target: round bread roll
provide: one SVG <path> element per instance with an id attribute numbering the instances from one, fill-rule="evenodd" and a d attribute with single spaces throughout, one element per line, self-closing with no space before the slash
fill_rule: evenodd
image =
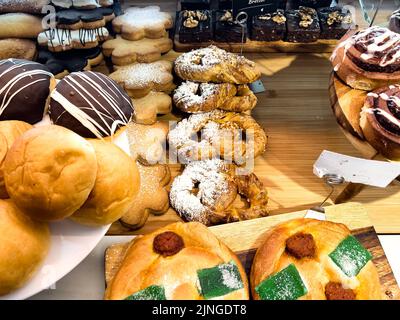
<path id="1" fill-rule="evenodd" d="M 247 276 L 239 260 L 231 250 L 216 238 L 214 234 L 203 225 L 197 222 L 182 223 L 178 222 L 167 226 L 147 235 L 133 240 L 125 254 L 123 262 L 108 286 L 105 295 L 105 299 L 110 300 L 199 300 L 203 299 L 242 300 L 249 299 Z"/>
<path id="2" fill-rule="evenodd" d="M 138 191 L 140 176 L 135 162 L 123 151 L 119 147 L 112 143 L 101 140 L 89 140 L 95 150 L 96 154 L 98 170 L 94 187 L 85 203 L 76 213 L 71 216 L 71 220 L 87 225 L 107 225 L 119 219 L 129 210 Z"/>
<path id="3" fill-rule="evenodd" d="M 84 204 L 94 186 L 97 172 L 97 161 L 93 146 L 83 138 L 67 129 L 56 125 L 33 128 L 25 133 L 16 140 L 6 156 L 4 167 L 4 175 L 7 192 L 20 209 L 34 219 L 45 221 L 59 220 L 70 216 Z"/>
<path id="4" fill-rule="evenodd" d="M 0 200 L 0 295 L 6 294 L 24 285 L 31 277 L 41 263 L 42 263 L 48 252 L 50 243 L 50 233 L 46 223 L 34 221 L 20 211 L 11 200 Z"/>
<path id="5" fill-rule="evenodd" d="M 30 124 L 22 121 L 11 120 L 9 121 L 0 121 L 0 198 L 2 199 L 9 198 L 8 194 L 5 187 L 3 170 L 4 162 L 7 153 L 13 144 L 16 138 L 17 138 L 25 132 L 33 128 Z"/>
<path id="6" fill-rule="evenodd" d="M 352 234 L 345 225 L 331 222 L 311 219 L 295 219 L 280 224 L 266 233 L 264 242 L 259 248 L 254 259 L 250 276 L 252 295 L 256 300 L 355 300 L 382 299 L 382 294 L 377 270 L 372 260 L 372 256 Z"/>

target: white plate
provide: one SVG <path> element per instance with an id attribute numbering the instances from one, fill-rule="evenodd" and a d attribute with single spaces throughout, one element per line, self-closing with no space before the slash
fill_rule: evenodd
<path id="1" fill-rule="evenodd" d="M 44 262 L 40 268 L 34 275 L 32 279 L 21 288 L 7 295 L 0 297 L 0 299 L 5 299 L 12 300 L 29 298 L 43 290 L 48 288 L 75 268 L 80 262 L 84 260 L 100 241 L 108 230 L 110 226 L 94 227 L 86 227 L 68 220 L 50 223 L 51 237 L 51 244 L 49 252 Z"/>

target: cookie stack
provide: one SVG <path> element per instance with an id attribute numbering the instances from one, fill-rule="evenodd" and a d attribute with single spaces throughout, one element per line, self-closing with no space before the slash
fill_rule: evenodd
<path id="1" fill-rule="evenodd" d="M 43 31 L 40 14 L 42 6 L 48 4 L 49 0 L 39 0 L 35 1 L 21 0 L 1 0 L 0 5 L 0 59 L 15 58 L 21 59 L 34 60 L 37 54 L 35 38 Z"/>
<path id="2" fill-rule="evenodd" d="M 238 175 L 237 167 L 246 167 L 265 151 L 267 137 L 261 126 L 247 113 L 255 107 L 257 100 L 253 92 L 249 89 L 248 84 L 257 80 L 261 74 L 254 62 L 243 57 L 212 46 L 182 54 L 175 62 L 175 72 L 184 82 L 174 91 L 173 101 L 181 111 L 192 114 L 187 118 L 182 120 L 168 134 L 169 148 L 176 153 L 178 162 L 187 164 L 182 174 L 173 181 L 170 193 L 170 203 L 179 215 L 188 221 L 196 221 L 208 225 L 250 219 L 267 215 L 266 205 L 268 201 L 267 192 L 262 183 L 254 174 L 246 170 Z M 235 201 L 240 195 L 248 206 L 238 206 Z"/>
<path id="3" fill-rule="evenodd" d="M 114 19 L 112 23 L 113 29 L 117 34 L 115 39 L 106 41 L 103 45 L 103 52 L 106 57 L 110 57 L 116 71 L 109 76 L 123 86 L 133 100 L 135 108 L 135 122 L 142 124 L 152 124 L 156 122 L 157 114 L 165 114 L 171 112 L 172 102 L 169 94 L 174 88 L 172 73 L 172 63 L 164 60 L 162 55 L 170 51 L 173 45 L 167 30 L 173 27 L 173 20 L 169 13 L 161 12 L 159 6 L 148 6 L 146 7 L 132 7 L 127 9 L 124 14 Z"/>
<path id="4" fill-rule="evenodd" d="M 55 74 L 57 78 L 61 78 L 69 73 L 84 70 L 90 70 L 92 66 L 100 64 L 103 59 L 100 43 L 109 38 L 109 32 L 106 27 L 115 17 L 113 0 L 84 0 L 80 1 L 70 0 L 52 0 L 51 4 L 55 9 L 55 13 L 48 16 L 47 24 L 49 27 L 38 35 L 37 40 L 41 48 L 39 52 L 38 61 L 48 66 L 51 72 Z"/>

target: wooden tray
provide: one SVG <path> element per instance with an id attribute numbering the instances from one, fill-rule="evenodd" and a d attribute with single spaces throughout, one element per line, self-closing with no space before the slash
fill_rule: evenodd
<path id="1" fill-rule="evenodd" d="M 395 279 L 391 268 L 386 257 L 379 240 L 365 210 L 361 205 L 352 203 L 347 204 L 332 206 L 326 208 L 326 218 L 331 221 L 345 224 L 352 230 L 352 234 L 370 251 L 373 256 L 373 261 L 377 268 L 382 286 L 382 291 L 384 299 L 398 299 L 400 296 L 400 290 Z M 241 222 L 210 227 L 211 231 L 238 255 L 248 274 L 250 270 L 256 249 L 259 247 L 263 240 L 263 234 L 269 229 L 277 224 L 291 219 L 304 217 L 305 211 L 291 213 Z M 109 247 L 105 253 L 105 277 L 106 285 L 111 281 L 121 264 L 129 243 L 123 244 L 115 244 Z"/>
<path id="2" fill-rule="evenodd" d="M 254 41 L 248 38 L 244 44 L 238 43 L 225 43 L 213 41 L 202 43 L 183 43 L 179 42 L 179 37 L 177 32 L 174 37 L 174 49 L 178 52 L 186 52 L 195 49 L 206 47 L 212 44 L 228 51 L 238 53 L 242 52 L 253 53 L 331 53 L 339 41 L 335 40 L 319 40 L 313 43 L 293 43 L 281 41 L 275 41 L 271 42 L 263 41 Z"/>

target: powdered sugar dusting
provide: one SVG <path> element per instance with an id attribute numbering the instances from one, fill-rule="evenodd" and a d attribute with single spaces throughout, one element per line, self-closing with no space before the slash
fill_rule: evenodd
<path id="1" fill-rule="evenodd" d="M 170 15 L 164 12 L 160 12 L 160 7 L 156 6 L 148 6 L 143 8 L 139 7 L 133 7 L 126 9 L 124 14 L 118 18 L 125 24 L 135 27 L 141 27 L 151 26 L 157 24 L 167 24 L 172 19 Z"/>
<path id="2" fill-rule="evenodd" d="M 221 196 L 228 191 L 228 183 L 226 175 L 226 164 L 221 160 L 217 159 L 193 162 L 186 167 L 181 175 L 175 178 L 172 184 L 170 194 L 170 199 L 172 207 L 177 211 L 179 215 L 190 221 L 196 221 L 207 224 L 209 211 L 219 200 Z M 193 194 L 193 189 L 198 185 L 198 190 L 197 194 Z"/>
<path id="3" fill-rule="evenodd" d="M 181 103 L 188 110 L 195 108 L 196 105 L 201 105 L 205 104 L 208 100 L 212 99 L 214 94 L 216 93 L 220 85 L 211 83 L 198 83 L 187 81 L 181 84 L 174 92 L 173 97 L 175 104 Z"/>

